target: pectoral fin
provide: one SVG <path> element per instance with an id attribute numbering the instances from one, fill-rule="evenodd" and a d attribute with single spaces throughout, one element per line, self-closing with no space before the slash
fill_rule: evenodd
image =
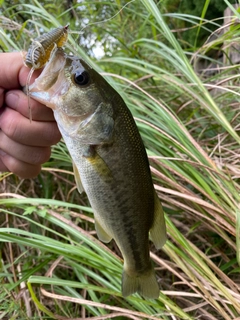
<path id="1" fill-rule="evenodd" d="M 97 151 L 96 147 L 92 145 L 91 145 L 87 147 L 83 155 L 91 164 L 101 178 L 105 180 L 108 179 L 112 179 L 112 173 L 106 162 L 104 160 L 99 154 Z"/>
<path id="2" fill-rule="evenodd" d="M 73 163 L 73 170 L 74 174 L 77 187 L 78 190 L 80 194 L 84 191 L 84 190 L 81 180 L 79 172 L 74 162 Z"/>
<path id="3" fill-rule="evenodd" d="M 152 227 L 150 230 L 150 238 L 153 242 L 156 248 L 159 249 L 164 245 L 167 239 L 166 234 L 166 226 L 164 217 L 164 213 L 159 199 L 158 198 L 156 193 L 155 192 L 154 199 L 154 219 Z"/>
<path id="4" fill-rule="evenodd" d="M 100 224 L 96 219 L 95 217 L 95 227 L 99 240 L 103 241 L 101 242 L 107 243 L 111 241 L 112 239 L 112 237 L 104 230 Z"/>

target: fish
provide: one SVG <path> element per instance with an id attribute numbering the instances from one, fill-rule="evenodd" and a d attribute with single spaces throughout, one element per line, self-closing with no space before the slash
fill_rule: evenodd
<path id="1" fill-rule="evenodd" d="M 122 296 L 126 297 L 136 292 L 148 299 L 155 299 L 159 297 L 160 289 L 149 253 L 149 237 L 158 250 L 166 243 L 166 228 L 163 210 L 153 185 L 147 154 L 137 126 L 131 113 L 121 96 L 104 78 L 87 63 L 79 57 L 67 55 L 61 48 L 56 48 L 41 74 L 29 88 L 30 97 L 44 104 L 53 110 L 57 124 L 73 161 L 73 168 L 78 189 L 81 194 L 85 190 L 94 213 L 96 234 L 102 242 L 107 243 L 114 239 L 123 255 Z"/>

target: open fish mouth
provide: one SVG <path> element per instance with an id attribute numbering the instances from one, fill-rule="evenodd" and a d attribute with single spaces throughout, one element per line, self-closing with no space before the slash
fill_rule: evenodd
<path id="1" fill-rule="evenodd" d="M 67 57 L 63 50 L 57 47 L 53 52 L 49 61 L 44 68 L 41 74 L 33 83 L 29 87 L 28 93 L 25 86 L 24 92 L 34 99 L 52 109 L 55 109 L 57 96 L 65 94 L 69 88 L 69 82 L 64 79 L 64 71 L 66 63 Z"/>

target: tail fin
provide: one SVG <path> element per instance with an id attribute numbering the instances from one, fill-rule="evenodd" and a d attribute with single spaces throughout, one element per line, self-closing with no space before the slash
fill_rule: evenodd
<path id="1" fill-rule="evenodd" d="M 130 276 L 125 272 L 127 271 L 123 271 L 122 280 L 122 295 L 125 297 L 134 293 L 137 292 L 146 298 L 151 299 L 157 299 L 159 296 L 159 287 L 153 268 L 152 269 L 148 271 L 148 272 L 141 275 L 135 276 Z"/>

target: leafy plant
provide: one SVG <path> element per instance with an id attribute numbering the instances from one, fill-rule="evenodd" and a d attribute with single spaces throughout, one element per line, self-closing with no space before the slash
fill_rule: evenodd
<path id="1" fill-rule="evenodd" d="M 170 29 L 159 9 L 166 13 L 167 9 L 150 0 L 123 2 L 81 2 L 68 6 L 69 2 L 39 2 L 34 0 L 27 3 L 3 2 L 1 17 L 0 43 L 3 51 L 28 48 L 31 37 L 52 27 L 69 24 L 72 32 L 65 50 L 81 56 L 95 66 L 121 94 L 134 115 L 148 153 L 155 186 L 166 213 L 168 240 L 162 251 L 150 253 L 155 265 L 161 288 L 160 298 L 156 300 L 146 300 L 137 295 L 122 299 L 120 292 L 122 261 L 115 243 L 106 246 L 95 237 L 92 212 L 86 197 L 78 194 L 74 182 L 70 159 L 64 144 L 60 143 L 53 148 L 52 159 L 44 165 L 42 172 L 35 180 L 22 181 L 10 174 L 1 174 L 2 190 L 0 197 L 0 232 L 2 261 L 0 271 L 1 282 L 0 297 L 4 303 L 0 303 L 0 318 L 7 315 L 9 319 L 72 319 L 77 318 L 110 319 L 235 319 L 240 313 L 239 265 L 240 261 L 239 162 L 239 86 L 238 65 L 231 63 L 231 43 L 238 41 L 239 30 L 233 19 L 230 29 L 210 42 L 202 43 L 199 47 L 187 45 L 180 33 Z M 197 16 L 171 13 L 171 18 L 175 25 L 184 18 L 198 24 L 198 28 L 204 28 L 206 22 Z M 101 59 L 91 59 L 96 48 L 105 54 Z M 211 55 L 212 50 L 226 58 L 221 60 Z M 198 38 L 199 30 L 195 28 L 192 36 Z M 221 30 L 220 24 L 208 21 Z M 84 35 L 78 33 L 84 28 Z M 81 46 L 77 45 L 80 36 Z"/>

